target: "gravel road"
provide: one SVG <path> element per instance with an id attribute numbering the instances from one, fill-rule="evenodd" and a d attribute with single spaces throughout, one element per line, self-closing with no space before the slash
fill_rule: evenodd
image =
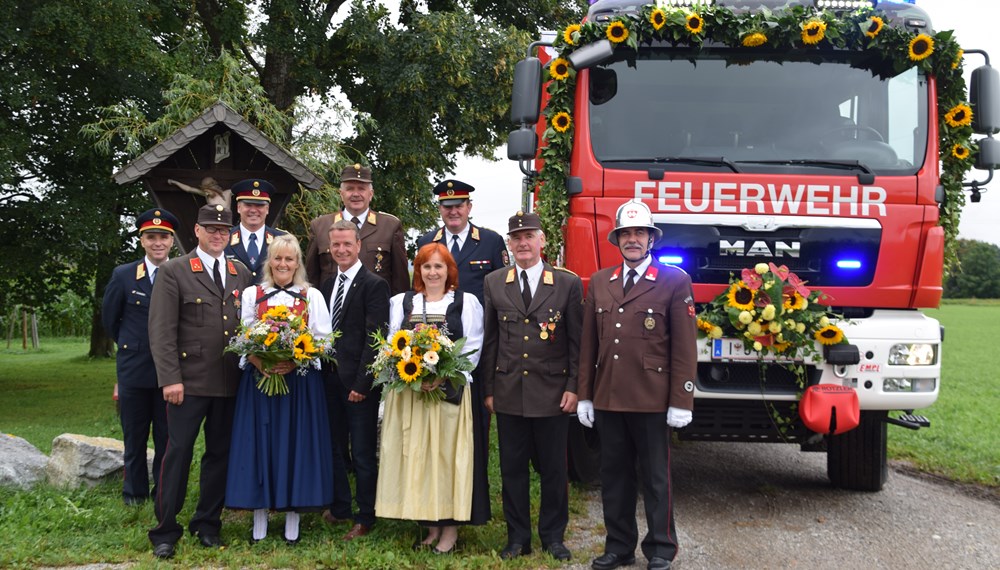
<path id="1" fill-rule="evenodd" d="M 890 469 L 889 480 L 880 494 L 833 490 L 825 475 L 826 456 L 822 453 L 801 453 L 796 445 L 682 442 L 673 447 L 673 476 L 676 520 L 681 549 L 673 568 L 682 569 L 806 568 L 810 569 L 933 568 L 977 569 L 1000 568 L 1000 504 L 996 494 L 980 493 L 979 497 L 958 486 L 912 475 L 896 468 Z M 588 568 L 592 557 L 603 552 L 603 522 L 598 491 L 590 491 L 589 515 L 571 514 L 569 546 L 574 552 L 574 568 Z M 643 511 L 639 505 L 640 537 L 645 532 Z M 644 568 L 646 561 L 637 548 L 637 567 Z"/>

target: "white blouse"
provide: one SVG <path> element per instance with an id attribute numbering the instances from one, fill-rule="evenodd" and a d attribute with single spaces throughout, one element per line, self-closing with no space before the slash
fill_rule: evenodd
<path id="1" fill-rule="evenodd" d="M 466 339 L 465 351 L 476 350 L 468 356 L 473 365 L 478 365 L 481 355 L 484 332 L 484 314 L 483 307 L 475 296 L 469 293 L 463 293 L 463 308 L 461 318 L 463 329 L 463 335 Z M 390 299 L 389 337 L 401 328 L 404 316 L 403 301 L 405 293 L 400 293 Z M 449 290 L 441 300 L 427 303 L 426 314 L 446 315 L 448 308 L 454 300 L 455 292 Z M 418 293 L 414 295 L 412 314 L 417 315 L 424 313 L 424 296 Z M 465 372 L 467 380 L 470 384 L 473 380 L 469 372 Z"/>
<path id="2" fill-rule="evenodd" d="M 308 313 L 308 328 L 316 340 L 326 339 L 332 332 L 332 322 L 324 297 L 318 288 L 310 287 L 306 294 Z M 257 320 L 257 286 L 252 286 L 245 289 L 241 296 L 241 322 L 247 327 Z M 283 305 L 290 307 L 296 302 L 302 301 L 282 291 L 264 301 L 268 307 Z M 313 368 L 319 369 L 321 365 L 319 358 L 313 361 Z M 241 357 L 240 367 L 244 369 L 247 364 L 246 357 Z M 263 290 L 265 295 L 276 289 L 271 287 Z M 301 287 L 290 287 L 292 291 L 301 292 Z"/>

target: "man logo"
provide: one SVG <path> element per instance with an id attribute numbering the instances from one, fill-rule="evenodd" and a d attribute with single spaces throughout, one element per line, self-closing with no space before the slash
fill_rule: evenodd
<path id="1" fill-rule="evenodd" d="M 775 241 L 773 247 L 763 240 L 755 240 L 747 247 L 745 240 L 737 240 L 732 242 L 722 239 L 719 244 L 720 256 L 725 257 L 731 256 L 738 257 L 780 257 L 799 258 L 801 244 L 797 241 L 790 242 L 780 241 Z"/>

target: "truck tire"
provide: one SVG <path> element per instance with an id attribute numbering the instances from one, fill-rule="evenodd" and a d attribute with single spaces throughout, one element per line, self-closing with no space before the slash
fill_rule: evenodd
<path id="1" fill-rule="evenodd" d="M 567 446 L 568 456 L 568 475 L 571 480 L 587 485 L 596 486 L 600 484 L 600 441 L 596 430 L 592 428 L 586 428 L 576 421 L 571 421 L 569 425 Z"/>
<path id="2" fill-rule="evenodd" d="M 828 437 L 827 469 L 829 478 L 835 487 L 851 490 L 873 492 L 880 491 L 887 479 L 887 436 L 886 411 L 861 411 L 860 426 L 843 434 Z"/>

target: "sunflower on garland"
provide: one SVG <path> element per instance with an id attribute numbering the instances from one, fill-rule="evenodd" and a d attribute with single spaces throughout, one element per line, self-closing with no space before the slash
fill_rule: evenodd
<path id="1" fill-rule="evenodd" d="M 715 339 L 726 337 L 741 339 L 745 349 L 757 353 L 760 358 L 770 355 L 778 355 L 785 360 L 819 359 L 819 353 L 815 346 L 848 343 L 844 332 L 830 317 L 837 317 L 824 302 L 828 299 L 822 292 L 809 289 L 804 281 L 784 265 L 778 266 L 773 263 L 759 263 L 755 267 L 743 269 L 739 277 L 733 276 L 727 289 L 706 305 L 697 318 L 697 325 L 701 337 L 709 339 L 709 344 Z"/>

